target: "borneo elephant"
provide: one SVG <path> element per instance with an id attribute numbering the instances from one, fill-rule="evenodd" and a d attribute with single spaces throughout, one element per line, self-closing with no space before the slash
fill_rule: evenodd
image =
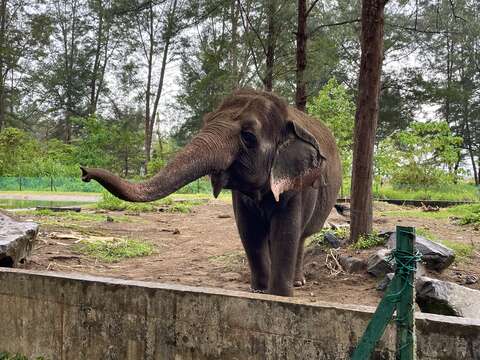
<path id="1" fill-rule="evenodd" d="M 301 286 L 306 282 L 303 273 L 303 250 L 305 238 L 321 229 L 335 202 L 341 181 L 341 165 L 334 137 L 324 124 L 288 105 L 285 100 L 268 92 L 245 89 L 236 92 L 224 100 L 216 110 L 205 115 L 202 130 L 168 164 L 149 180 L 139 183 L 128 182 L 102 169 L 82 168 L 82 177 L 84 181 L 96 180 L 115 196 L 128 201 L 147 202 L 162 198 L 200 177 L 210 174 L 214 197 L 223 189 L 231 189 L 236 223 L 248 260 L 251 272 L 251 287 L 253 291 L 286 296 L 293 296 L 293 286 Z"/>

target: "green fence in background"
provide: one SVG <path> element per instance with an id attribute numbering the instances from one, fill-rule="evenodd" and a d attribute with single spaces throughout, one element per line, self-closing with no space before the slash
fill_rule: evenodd
<path id="1" fill-rule="evenodd" d="M 70 192 L 101 192 L 103 188 L 98 183 L 94 181 L 87 183 L 83 182 L 80 178 L 70 177 L 0 177 L 0 191 L 47 191 Z M 187 185 L 178 191 L 178 193 L 211 193 L 211 186 L 208 178 L 202 178 Z"/>

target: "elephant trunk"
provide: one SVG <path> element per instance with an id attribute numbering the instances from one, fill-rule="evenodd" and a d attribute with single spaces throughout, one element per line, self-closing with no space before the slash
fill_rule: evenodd
<path id="1" fill-rule="evenodd" d="M 205 175 L 224 170 L 229 167 L 233 159 L 235 143 L 232 139 L 223 139 L 219 142 L 219 134 L 211 131 L 202 131 L 162 169 L 157 174 L 147 181 L 139 183 L 131 183 L 103 169 L 81 167 L 83 181 L 88 182 L 92 179 L 96 180 L 111 193 L 121 199 L 133 202 L 147 202 L 163 198 L 174 192 L 185 185 Z"/>

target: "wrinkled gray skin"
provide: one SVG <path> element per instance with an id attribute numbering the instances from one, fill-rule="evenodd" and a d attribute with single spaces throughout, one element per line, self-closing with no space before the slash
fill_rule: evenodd
<path id="1" fill-rule="evenodd" d="M 232 189 L 233 205 L 237 226 L 251 268 L 251 287 L 253 291 L 285 296 L 293 296 L 293 286 L 302 286 L 305 282 L 303 271 L 303 250 L 305 238 L 321 229 L 336 200 L 341 180 L 340 160 L 334 138 L 329 130 L 320 122 L 289 106 L 281 99 L 269 93 L 250 90 L 240 90 L 225 100 L 217 110 L 205 116 L 203 128 L 181 152 L 164 168 L 152 178 L 145 182 L 137 184 L 130 183 L 102 169 L 82 169 L 84 181 L 96 180 L 117 197 L 129 201 L 143 202 L 156 200 L 166 196 L 199 177 L 210 175 L 215 197 L 223 188 Z"/>

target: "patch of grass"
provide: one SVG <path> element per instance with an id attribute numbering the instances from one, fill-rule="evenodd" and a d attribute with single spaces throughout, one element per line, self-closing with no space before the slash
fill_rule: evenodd
<path id="1" fill-rule="evenodd" d="M 160 207 L 167 207 L 167 212 L 178 213 L 187 213 L 191 212 L 192 207 L 203 203 L 205 200 L 210 198 L 205 195 L 200 195 L 184 194 L 173 197 L 167 197 L 163 199 L 148 203 L 134 203 L 121 200 L 105 190 L 102 194 L 102 199 L 96 204 L 96 208 L 114 211 L 144 212 L 151 212 L 155 211 Z M 182 201 L 176 201 L 175 198 L 182 199 Z"/>
<path id="2" fill-rule="evenodd" d="M 369 249 L 374 247 L 381 246 L 385 244 L 386 240 L 385 238 L 379 236 L 378 233 L 374 232 L 369 234 L 363 235 L 361 235 L 356 243 L 351 246 L 355 249 Z"/>
<path id="3" fill-rule="evenodd" d="M 425 238 L 439 243 L 451 249 L 455 252 L 455 261 L 463 260 L 463 259 L 471 257 L 474 255 L 475 247 L 473 244 L 468 244 L 454 241 L 438 239 L 430 230 L 423 228 L 416 228 L 416 234 L 425 237 Z"/>
<path id="4" fill-rule="evenodd" d="M 305 245 L 308 246 L 321 246 L 326 245 L 324 237 L 326 233 L 332 233 L 336 237 L 341 240 L 345 240 L 349 238 L 349 228 L 347 227 L 340 227 L 336 229 L 330 229 L 324 228 L 319 232 L 312 235 L 306 239 Z"/>
<path id="5" fill-rule="evenodd" d="M 438 211 L 434 212 L 426 212 L 416 208 L 414 209 L 408 209 L 388 211 L 384 211 L 377 213 L 380 215 L 396 217 L 414 217 L 419 218 L 442 219 L 447 219 L 451 217 L 455 217 L 460 219 L 459 223 L 463 225 L 466 224 L 472 224 L 480 223 L 480 204 L 466 204 L 446 208 L 442 208 Z"/>
<path id="6" fill-rule="evenodd" d="M 458 184 L 445 184 L 441 186 L 425 188 L 410 188 L 406 187 L 402 188 L 394 187 L 390 185 L 386 185 L 380 188 L 374 188 L 374 195 L 376 198 L 397 199 L 428 200 L 468 201 L 480 201 L 480 193 L 477 187 L 473 184 L 463 183 Z"/>
<path id="7" fill-rule="evenodd" d="M 415 232 L 417 236 L 418 235 L 430 240 L 435 241 L 437 240 L 437 238 L 429 229 L 421 228 L 415 228 Z"/>
<path id="8" fill-rule="evenodd" d="M 102 196 L 101 200 L 97 202 L 96 207 L 100 209 L 115 211 L 122 211 L 126 210 L 134 212 L 150 212 L 156 210 L 155 206 L 151 203 L 135 203 L 124 201 L 116 197 L 107 191 L 106 190 L 102 192 Z"/>
<path id="9" fill-rule="evenodd" d="M 76 246 L 76 250 L 82 253 L 106 262 L 116 262 L 126 258 L 145 256 L 151 255 L 153 253 L 154 245 L 141 241 L 129 239 L 114 238 L 110 240 L 83 240 Z"/>
<path id="10" fill-rule="evenodd" d="M 30 215 L 33 216 L 40 217 L 39 222 L 44 223 L 51 222 L 51 219 L 57 219 L 62 221 L 83 222 L 103 222 L 107 220 L 107 215 L 103 214 L 80 212 L 67 211 L 63 212 L 57 212 L 47 209 L 43 209 L 39 210 L 23 210 L 15 212 L 16 214 L 26 216 Z M 114 221 L 121 222 L 128 222 L 133 220 L 127 216 L 119 215 L 110 216 Z M 50 219 L 42 222 L 42 217 Z"/>
<path id="11" fill-rule="evenodd" d="M 440 240 L 439 242 L 453 250 L 455 252 L 456 260 L 468 258 L 473 256 L 474 254 L 475 248 L 473 244 L 467 244 L 453 241 L 445 240 Z"/>

